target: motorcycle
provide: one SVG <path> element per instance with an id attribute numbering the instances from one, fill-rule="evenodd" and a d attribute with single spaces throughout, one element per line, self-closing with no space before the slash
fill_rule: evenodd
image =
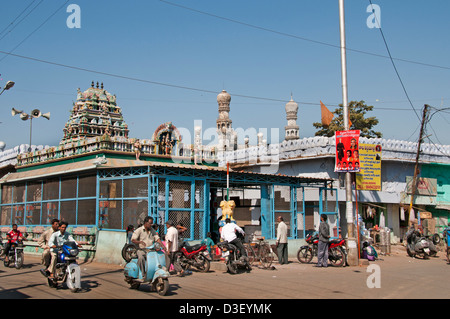
<path id="1" fill-rule="evenodd" d="M 346 263 L 346 259 L 347 253 L 345 247 L 345 239 L 337 239 L 335 240 L 330 240 L 328 247 L 328 260 L 330 261 L 330 265 L 334 267 L 343 267 Z M 313 257 L 318 255 L 318 245 L 319 237 L 317 232 L 313 233 L 314 234 L 309 234 L 306 238 L 307 245 L 301 246 L 297 252 L 297 259 L 302 263 L 310 263 Z"/>
<path id="2" fill-rule="evenodd" d="M 406 240 L 407 242 L 406 247 L 407 253 L 410 257 L 414 257 L 418 256 L 424 258 L 422 259 L 427 259 L 431 256 L 436 256 L 437 250 L 432 241 L 427 238 L 422 236 L 420 231 L 411 228 L 406 235 Z"/>
<path id="3" fill-rule="evenodd" d="M 240 251 L 236 245 L 232 244 L 227 241 L 224 241 L 217 244 L 217 245 L 222 252 L 222 256 L 225 260 L 227 267 L 228 271 L 233 274 L 237 274 L 239 268 L 247 270 L 247 272 L 251 271 L 251 268 L 248 257 L 242 256 Z"/>
<path id="4" fill-rule="evenodd" d="M 66 283 L 67 287 L 73 292 L 78 292 L 81 288 L 81 273 L 80 268 L 76 261 L 77 255 L 79 254 L 79 250 L 77 244 L 71 241 L 69 241 L 60 246 L 57 247 L 57 259 L 53 278 L 47 277 L 49 287 L 53 288 L 57 288 L 59 284 Z"/>
<path id="5" fill-rule="evenodd" d="M 210 261 L 206 255 L 207 253 L 207 246 L 204 244 L 198 244 L 191 246 L 186 242 L 183 241 L 179 247 L 179 251 L 175 255 L 174 261 L 179 263 L 183 270 L 188 270 L 192 266 L 196 267 L 199 271 L 204 272 L 208 272 L 210 268 Z"/>
<path id="6" fill-rule="evenodd" d="M 146 270 L 145 279 L 139 266 L 137 256 L 129 261 L 125 266 L 124 271 L 125 281 L 129 284 L 132 289 L 138 289 L 141 283 L 146 282 L 150 283 L 155 291 L 156 290 L 158 294 L 163 296 L 167 293 L 169 286 L 168 278 L 170 275 L 166 267 L 166 257 L 159 244 L 156 243 L 151 246 L 144 249 L 147 253 L 146 262 Z"/>
<path id="7" fill-rule="evenodd" d="M 23 265 L 24 259 L 24 251 L 23 253 L 24 248 L 23 243 L 20 239 L 19 241 L 12 243 L 9 252 L 5 252 L 5 255 L 8 256 L 8 262 L 5 257 L 4 261 L 4 265 L 5 267 L 9 267 L 11 263 L 13 263 L 16 269 L 20 269 Z"/>

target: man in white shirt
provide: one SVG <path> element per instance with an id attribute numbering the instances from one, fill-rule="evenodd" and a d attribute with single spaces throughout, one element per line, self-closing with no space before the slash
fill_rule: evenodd
<path id="1" fill-rule="evenodd" d="M 184 275 L 184 271 L 181 266 L 175 258 L 175 253 L 178 252 L 178 236 L 179 234 L 177 228 L 175 228 L 173 223 L 170 219 L 166 223 L 167 229 L 167 233 L 165 237 L 167 247 L 167 251 L 169 255 L 169 262 L 168 269 L 170 269 L 170 265 L 173 264 L 175 270 L 179 276 L 183 276 Z"/>
<path id="2" fill-rule="evenodd" d="M 277 239 L 276 243 L 277 251 L 279 262 L 281 264 L 286 264 L 288 263 L 288 259 L 287 238 L 287 226 L 282 217 L 278 216 L 277 220 L 279 223 L 277 229 Z"/>
<path id="3" fill-rule="evenodd" d="M 236 232 L 237 231 L 243 235 L 245 237 L 245 233 L 242 228 L 241 228 L 237 225 L 235 223 L 231 223 L 230 217 L 225 220 L 226 224 L 222 227 L 221 236 L 222 239 L 228 242 L 237 246 L 241 253 L 242 258 L 243 257 L 247 257 L 247 255 L 244 247 L 240 239 L 237 237 Z"/>

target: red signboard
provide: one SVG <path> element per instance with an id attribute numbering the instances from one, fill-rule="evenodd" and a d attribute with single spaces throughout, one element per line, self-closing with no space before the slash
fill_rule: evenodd
<path id="1" fill-rule="evenodd" d="M 359 143 L 360 130 L 348 130 L 346 131 L 339 131 L 335 132 L 336 142 L 336 151 L 335 172 L 360 172 L 359 151 L 358 147 Z"/>

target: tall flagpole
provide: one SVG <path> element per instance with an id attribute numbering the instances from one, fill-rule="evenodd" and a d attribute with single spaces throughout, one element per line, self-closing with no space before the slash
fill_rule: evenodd
<path id="1" fill-rule="evenodd" d="M 339 12 L 340 34 L 341 67 L 342 86 L 343 110 L 344 130 L 349 130 L 349 120 L 348 97 L 347 77 L 346 54 L 345 25 L 344 0 L 339 0 Z M 348 249 L 348 261 L 349 265 L 355 265 L 359 264 L 358 255 L 358 249 L 356 244 L 353 220 L 354 222 L 353 213 L 352 190 L 352 180 L 350 172 L 345 172 L 345 179 L 346 203 L 346 215 L 348 230 L 348 239 L 347 243 Z"/>

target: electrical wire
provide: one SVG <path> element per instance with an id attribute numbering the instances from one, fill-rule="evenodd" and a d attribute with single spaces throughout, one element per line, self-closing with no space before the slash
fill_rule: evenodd
<path id="1" fill-rule="evenodd" d="M 2 58 L 0 59 L 0 63 L 1 62 L 13 52 L 29 38 L 36 32 L 44 25 L 60 10 L 70 1 L 68 0 L 62 5 L 48 17 L 47 18 L 47 19 L 36 28 L 26 37 L 10 51 Z M 39 3 L 40 4 L 43 0 Z"/>
<path id="2" fill-rule="evenodd" d="M 375 14 L 375 18 L 377 22 L 378 27 L 387 51 L 392 64 L 395 71 L 405 94 L 408 100 L 410 105 L 419 121 L 420 123 L 421 119 L 413 105 L 406 90 L 405 86 L 402 79 L 401 78 L 393 59 L 388 45 L 381 27 L 381 25 L 376 15 Z M 369 2 L 373 9 L 373 5 L 371 0 L 369 0 Z"/>
<path id="3" fill-rule="evenodd" d="M 0 33 L 0 35 L 4 33 L 9 27 L 13 25 L 18 18 L 37 0 L 33 0 L 16 18 L 3 29 Z M 9 33 L 11 33 L 13 29 L 19 25 L 23 20 L 41 4 L 43 0 L 41 0 L 41 2 L 37 5 L 23 18 L 9 31 L 1 38 L 0 39 L 1 40 Z"/>
<path id="4" fill-rule="evenodd" d="M 164 0 L 159 0 L 160 2 L 177 7 L 194 12 L 205 15 L 215 18 L 249 27 L 276 34 L 292 38 L 317 44 L 340 49 L 340 46 L 325 42 L 311 39 L 287 33 L 255 25 L 248 23 L 225 17 L 203 11 L 192 8 L 171 2 Z M 422 62 L 399 58 L 392 58 L 394 57 L 375 53 L 346 47 L 346 50 L 349 51 L 364 54 L 373 56 L 383 58 L 393 59 L 398 61 L 420 65 L 430 67 L 443 69 L 450 70 L 450 67 L 432 64 Z"/>

